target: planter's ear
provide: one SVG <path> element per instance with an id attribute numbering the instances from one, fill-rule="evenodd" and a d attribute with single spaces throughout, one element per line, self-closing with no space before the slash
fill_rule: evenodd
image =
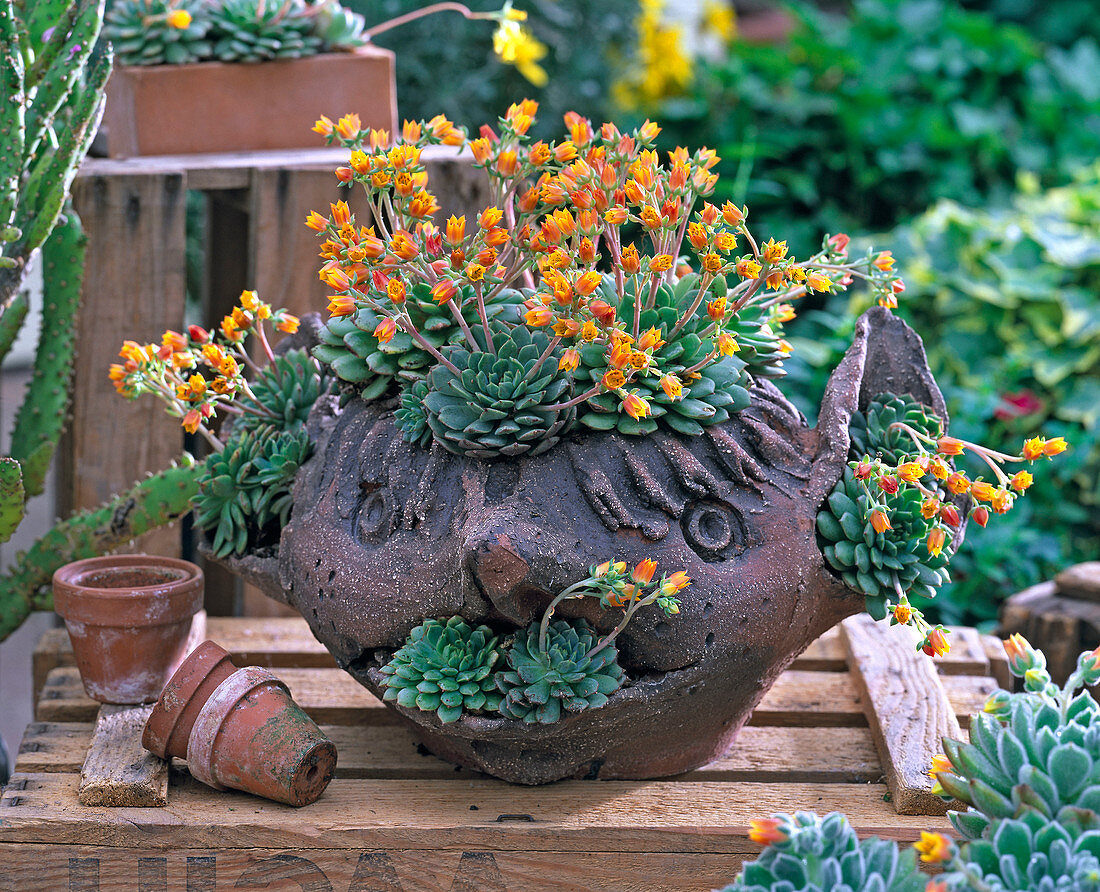
<path id="1" fill-rule="evenodd" d="M 817 430 L 819 438 L 813 478 L 815 496 L 823 500 L 841 475 L 850 445 L 849 426 L 851 415 L 857 411 L 865 411 L 873 398 L 883 392 L 910 396 L 930 408 L 947 423 L 947 413 L 943 397 L 930 371 L 921 339 L 905 322 L 885 308 L 875 306 L 863 314 L 857 321 L 853 343 L 829 379 L 820 409 Z"/>

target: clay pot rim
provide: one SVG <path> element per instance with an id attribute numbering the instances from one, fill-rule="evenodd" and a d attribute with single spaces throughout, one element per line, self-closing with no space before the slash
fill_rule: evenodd
<path id="1" fill-rule="evenodd" d="M 181 559 L 147 555 L 109 555 L 70 563 L 56 570 L 53 579 L 54 610 L 67 621 L 103 627 L 132 628 L 185 622 L 202 608 L 204 589 L 204 574 L 198 566 Z M 113 569 L 123 570 L 143 569 L 173 573 L 175 578 L 144 586 L 128 586 L 117 588 L 99 588 L 86 586 L 82 581 L 91 574 Z"/>
<path id="2" fill-rule="evenodd" d="M 79 597 L 98 598 L 120 598 L 141 597 L 203 579 L 202 570 L 197 565 L 181 559 L 140 554 L 136 555 L 110 555 L 84 559 L 67 564 L 54 572 L 53 582 L 81 592 Z M 92 575 L 113 569 L 132 570 L 147 569 L 174 574 L 174 578 L 143 586 L 126 585 L 115 588 L 86 585 L 85 580 Z"/>

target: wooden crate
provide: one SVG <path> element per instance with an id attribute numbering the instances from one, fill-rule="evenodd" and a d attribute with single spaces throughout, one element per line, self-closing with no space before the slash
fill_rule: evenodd
<path id="1" fill-rule="evenodd" d="M 711 890 L 731 881 L 742 861 L 759 850 L 747 837 L 749 821 L 781 810 L 845 811 L 859 832 L 912 843 L 924 829 L 949 830 L 943 815 L 898 815 L 886 777 L 898 773 L 891 756 L 893 717 L 906 727 L 921 725 L 914 739 L 927 750 L 926 730 L 939 702 L 964 725 L 994 689 L 1005 668 L 1000 643 L 960 629 L 929 690 L 912 689 L 904 709 L 890 703 L 924 665 L 897 644 L 868 653 L 867 625 L 847 626 L 823 636 L 776 682 L 729 753 L 706 767 L 672 779 L 646 782 L 573 780 L 535 788 L 516 787 L 453 766 L 419 750 L 397 717 L 334 665 L 301 620 L 209 619 L 208 635 L 231 650 L 238 662 L 271 666 L 336 744 L 340 754 L 336 777 L 317 804 L 297 810 L 238 793 L 217 793 L 192 780 L 181 765 L 173 765 L 166 808 L 82 808 L 76 798 L 80 769 L 90 742 L 97 705 L 84 697 L 64 632 L 47 632 L 34 656 L 37 717 L 27 730 L 11 782 L 0 799 L 0 890 L 51 889 L 158 892 L 162 890 L 299 889 L 323 892 L 447 892 L 571 890 Z M 928 765 L 924 749 L 913 760 Z"/>

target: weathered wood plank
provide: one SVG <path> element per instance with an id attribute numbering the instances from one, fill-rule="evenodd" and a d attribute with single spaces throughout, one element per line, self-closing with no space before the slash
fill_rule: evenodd
<path id="1" fill-rule="evenodd" d="M 1012 677 L 1009 670 L 1007 654 L 1002 640 L 994 635 L 981 635 L 981 642 L 990 664 L 990 675 L 1002 689 L 1012 690 Z"/>
<path id="2" fill-rule="evenodd" d="M 728 782 L 865 783 L 880 781 L 884 775 L 868 728 L 794 728 L 749 726 L 743 729 L 729 751 L 714 762 L 678 778 L 685 781 L 720 780 Z M 322 729 L 338 748 L 339 758 L 336 773 L 338 778 L 463 780 L 478 776 L 432 756 L 418 746 L 409 729 L 401 726 L 374 726 L 322 725 Z M 91 743 L 93 726 L 87 723 L 34 723 L 28 726 L 14 768 L 19 773 L 77 772 Z"/>
<path id="3" fill-rule="evenodd" d="M 931 793 L 933 782 L 927 773 L 933 755 L 941 752 L 943 737 L 960 738 L 961 730 L 939 675 L 930 660 L 908 646 L 897 646 L 897 640 L 906 630 L 877 624 L 867 616 L 856 616 L 842 622 L 842 634 L 850 655 L 851 674 L 859 690 L 897 811 L 901 814 L 946 814 L 946 803 Z"/>
<path id="4" fill-rule="evenodd" d="M 146 848 L 118 849 L 32 845 L 17 847 L 0 845 L 0 892 L 24 892 L 29 889 L 76 890 L 83 892 L 166 892 L 170 889 L 206 890 L 211 889 L 302 889 L 323 892 L 707 892 L 731 882 L 749 853 L 624 853 L 617 851 L 574 852 L 566 860 L 552 852 L 486 851 L 363 851 L 308 847 L 295 849 L 259 848 L 241 852 L 199 848 L 151 854 Z"/>
<path id="5" fill-rule="evenodd" d="M 183 434 L 177 423 L 167 417 L 155 398 L 129 402 L 115 394 L 106 377 L 124 338 L 157 343 L 166 328 L 180 329 L 185 321 L 184 238 L 186 178 L 176 171 L 136 178 L 90 176 L 73 182 L 73 202 L 89 238 L 77 339 L 79 348 L 74 364 L 72 418 L 58 458 L 60 513 L 97 506 L 144 475 L 162 469 L 182 452 Z M 128 549 L 173 556 L 181 551 L 177 526 L 152 531 Z"/>
<path id="6" fill-rule="evenodd" d="M 142 748 L 141 734 L 153 706 L 128 706 L 102 705 L 99 710 L 87 756 L 80 771 L 79 802 L 85 806 L 122 807 L 160 807 L 168 805 L 168 763 Z"/>
<path id="7" fill-rule="evenodd" d="M 866 723 L 857 690 L 848 674 L 788 670 L 777 681 L 754 712 L 749 724 L 812 727 L 843 727 L 862 726 Z M 319 723 L 344 724 L 398 724 L 400 719 L 346 673 L 337 669 L 305 669 L 293 667 L 273 667 L 279 677 L 287 683 L 295 700 Z M 36 707 L 35 721 L 93 722 L 99 705 L 85 696 L 76 667 L 61 667 L 50 672 Z M 966 676 L 945 677 L 950 701 L 961 721 L 978 709 L 996 686 L 991 679 Z"/>
<path id="8" fill-rule="evenodd" d="M 751 819 L 810 807 L 820 812 L 845 811 L 858 832 L 911 841 L 922 830 L 949 828 L 946 818 L 899 815 L 884 798 L 888 788 L 879 784 L 792 784 L 659 781 L 566 781 L 535 788 L 521 788 L 485 777 L 442 785 L 434 780 L 334 780 L 319 801 L 304 809 L 293 809 L 241 793 L 211 794 L 209 789 L 186 777 L 173 783 L 168 807 L 151 810 L 84 808 L 76 803 L 77 777 L 66 774 L 18 774 L 0 799 L 0 843 L 37 843 L 47 837 L 52 844 L 147 848 L 149 853 L 180 848 L 269 848 L 276 839 L 286 848 L 311 847 L 321 841 L 330 848 L 379 849 L 531 851 L 571 852 L 613 849 L 624 852 L 748 852 L 756 849 L 746 838 Z"/>

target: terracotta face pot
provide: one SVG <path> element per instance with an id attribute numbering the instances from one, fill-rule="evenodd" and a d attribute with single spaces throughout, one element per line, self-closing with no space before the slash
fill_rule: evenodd
<path id="1" fill-rule="evenodd" d="M 65 620 L 84 687 L 89 697 L 103 703 L 130 704 L 150 702 L 158 697 L 165 683 L 183 659 L 192 618 L 203 606 L 203 572 L 193 563 L 177 559 L 146 555 L 118 555 L 88 559 L 68 564 L 57 570 L 53 578 L 54 608 Z"/>
<path id="2" fill-rule="evenodd" d="M 293 518 L 282 534 L 277 565 L 250 558 L 237 568 L 299 609 L 340 665 L 378 696 L 383 692 L 380 668 L 422 620 L 457 615 L 505 634 L 540 617 L 554 594 L 587 575 L 589 566 L 608 560 L 656 559 L 661 573 L 684 569 L 692 579 L 677 616 L 642 610 L 617 640 L 621 663 L 631 681 L 604 704 L 547 725 L 529 725 L 492 715 L 469 715 L 445 725 L 432 713 L 390 705 L 410 722 L 422 743 L 443 757 L 515 782 L 538 783 L 573 775 L 643 779 L 682 772 L 711 761 L 726 749 L 774 680 L 808 644 L 841 619 L 862 610 L 863 599 L 826 568 L 815 534 L 815 514 L 841 475 L 847 459 L 849 417 L 882 391 L 910 394 L 946 418 L 944 402 L 928 370 L 920 339 L 900 320 L 878 307 L 860 319 L 852 347 L 831 379 L 814 429 L 769 381 L 753 387 L 751 407 L 693 439 L 666 433 L 637 438 L 579 431 L 539 457 L 483 462 L 405 444 L 395 429 L 391 405 L 353 400 L 342 410 L 319 404 L 309 421 L 317 452 L 296 478 Z M 561 603 L 555 616 L 584 617 L 606 634 L 622 615 L 587 600 Z"/>
<path id="3" fill-rule="evenodd" d="M 236 668 L 225 649 L 208 640 L 195 649 L 165 687 L 146 724 L 142 740 L 145 747 L 162 758 L 186 758 L 191 775 L 217 790 L 238 789 L 294 806 L 308 805 L 320 797 L 334 774 L 337 754 L 334 746 L 290 696 L 287 687 L 268 670 L 257 667 Z"/>

